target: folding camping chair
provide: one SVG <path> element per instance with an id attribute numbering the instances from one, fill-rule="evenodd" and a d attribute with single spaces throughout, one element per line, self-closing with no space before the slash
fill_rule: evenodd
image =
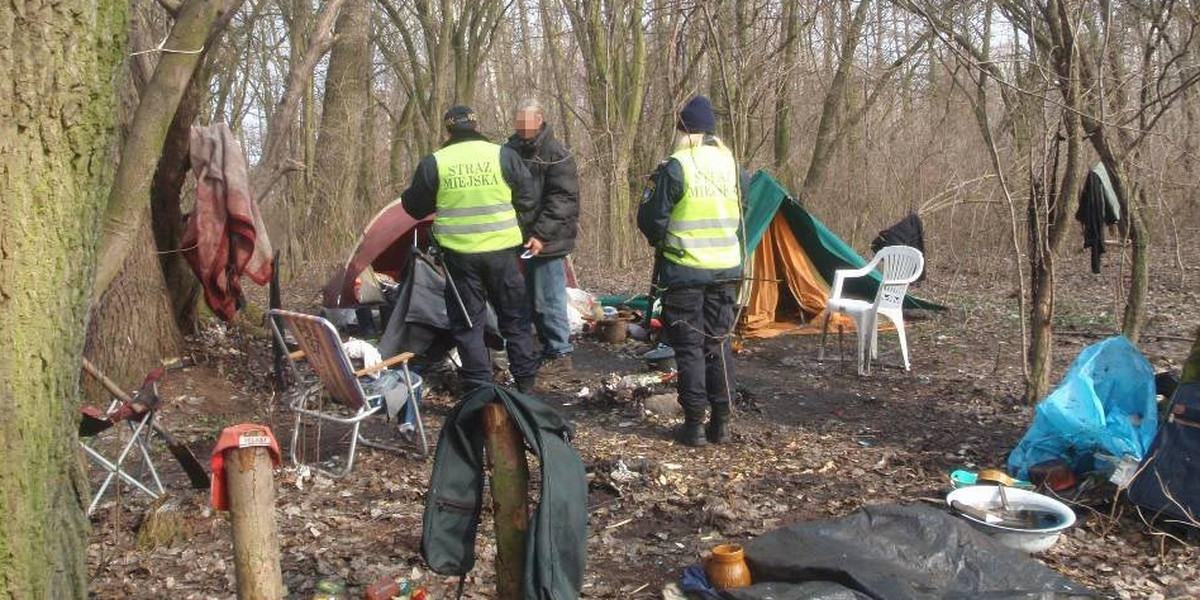
<path id="1" fill-rule="evenodd" d="M 346 353 L 336 329 L 329 321 L 322 317 L 272 308 L 269 312 L 271 326 L 278 342 L 286 348 L 285 330 L 293 335 L 299 350 L 288 355 L 294 371 L 298 373 L 297 362 L 302 359 L 308 363 L 319 379 L 318 385 L 298 390 L 289 406 L 296 415 L 290 451 L 291 460 L 297 465 L 304 464 L 297 454 L 304 417 L 315 419 L 319 427 L 322 421 L 351 426 L 348 454 L 343 470 L 327 473 L 336 477 L 344 476 L 352 470 L 358 444 L 399 452 L 401 448 L 366 438 L 361 432 L 362 421 L 388 407 L 389 401 L 396 412 L 406 405 L 413 413 L 417 439 L 423 456 L 428 454 L 428 445 L 419 406 L 418 390 L 420 383 L 414 384 L 414 376 L 407 367 L 412 353 L 401 353 L 373 367 L 356 371 Z M 364 386 L 363 377 L 396 364 L 401 364 L 400 377 L 391 387 L 371 385 Z M 333 403 L 342 407 L 326 405 L 325 396 Z"/>
<path id="2" fill-rule="evenodd" d="M 147 440 L 159 401 L 157 390 L 157 378 L 148 378 L 142 388 L 127 398 L 115 397 L 105 412 L 89 406 L 81 406 L 81 420 L 79 426 L 79 444 L 92 461 L 107 471 L 107 475 L 87 508 L 87 515 L 91 515 L 115 479 L 119 478 L 154 499 L 158 499 L 165 491 L 149 451 Z M 122 422 L 127 423 L 131 432 L 130 437 L 124 442 L 115 458 L 106 457 L 96 446 L 99 434 L 112 428 Z M 135 450 L 140 456 L 145 471 L 143 478 L 149 477 L 147 481 L 135 477 L 125 465 L 126 461 Z"/>

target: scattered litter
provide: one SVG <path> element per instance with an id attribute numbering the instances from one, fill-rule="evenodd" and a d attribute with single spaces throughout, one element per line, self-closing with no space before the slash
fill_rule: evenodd
<path id="1" fill-rule="evenodd" d="M 313 475 L 313 472 L 310 466 L 306 465 L 300 465 L 295 468 L 295 485 L 297 489 L 303 491 L 304 489 L 305 483 L 312 479 Z"/>
<path id="2" fill-rule="evenodd" d="M 626 375 L 618 380 L 615 386 L 616 389 L 633 389 L 652 385 L 669 381 L 675 377 L 674 370 L 666 372 L 655 372 L 632 374 Z"/>
<path id="3" fill-rule="evenodd" d="M 610 530 L 618 528 L 629 523 L 633 521 L 632 517 L 606 526 L 606 529 Z"/>
<path id="4" fill-rule="evenodd" d="M 637 479 L 641 475 L 634 471 L 630 470 L 623 460 L 618 460 L 617 464 L 610 476 L 614 481 L 621 482 L 628 482 Z"/>

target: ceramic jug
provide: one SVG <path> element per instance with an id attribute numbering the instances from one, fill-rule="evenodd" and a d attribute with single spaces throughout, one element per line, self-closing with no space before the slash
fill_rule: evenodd
<path id="1" fill-rule="evenodd" d="M 744 552 L 741 546 L 737 544 L 723 544 L 714 547 L 704 566 L 705 573 L 710 584 L 717 589 L 744 587 L 751 584 L 751 578 L 749 569 L 745 561 Z"/>

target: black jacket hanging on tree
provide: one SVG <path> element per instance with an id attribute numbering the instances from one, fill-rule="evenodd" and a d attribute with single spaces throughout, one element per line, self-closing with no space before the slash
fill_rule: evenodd
<path id="1" fill-rule="evenodd" d="M 1081 194 L 1079 207 L 1074 217 L 1083 224 L 1084 248 L 1091 248 L 1091 268 L 1093 273 L 1100 274 L 1101 256 L 1105 251 L 1104 244 L 1105 238 L 1104 229 L 1106 225 L 1110 225 L 1117 222 L 1118 218 L 1110 205 L 1106 200 L 1105 187 L 1102 177 L 1094 169 L 1089 172 Z"/>

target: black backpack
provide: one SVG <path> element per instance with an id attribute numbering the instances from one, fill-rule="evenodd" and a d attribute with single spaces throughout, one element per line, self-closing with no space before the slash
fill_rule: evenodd
<path id="1" fill-rule="evenodd" d="M 1154 440 L 1140 466 L 1138 474 L 1129 488 L 1128 497 L 1131 502 L 1157 516 L 1165 516 L 1195 524 L 1200 520 L 1200 380 L 1181 384 L 1174 392 L 1165 421 L 1160 426 Z"/>

